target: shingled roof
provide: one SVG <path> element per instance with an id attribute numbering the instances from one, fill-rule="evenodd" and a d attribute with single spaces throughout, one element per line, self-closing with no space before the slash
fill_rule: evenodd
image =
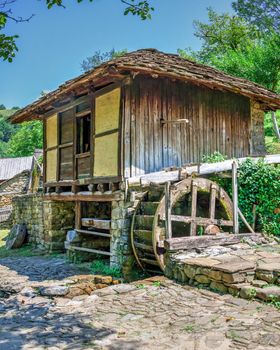
<path id="1" fill-rule="evenodd" d="M 94 69 L 66 82 L 57 89 L 17 112 L 10 118 L 12 122 L 18 122 L 35 118 L 37 113 L 48 105 L 54 102 L 69 92 L 72 92 L 83 84 L 94 85 L 95 80 L 105 75 L 125 75 L 129 72 L 134 73 L 150 75 L 154 77 L 167 77 L 200 85 L 215 89 L 231 92 L 249 97 L 261 103 L 266 110 L 273 110 L 280 109 L 280 95 L 274 93 L 257 84 L 244 79 L 231 76 L 211 67 L 186 59 L 174 54 L 167 54 L 154 49 L 142 49 L 125 55 L 107 62 Z"/>

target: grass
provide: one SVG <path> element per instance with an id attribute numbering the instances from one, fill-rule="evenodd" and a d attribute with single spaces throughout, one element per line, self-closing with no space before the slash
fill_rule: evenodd
<path id="1" fill-rule="evenodd" d="M 12 257 L 25 257 L 29 256 L 42 255 L 42 253 L 33 251 L 32 247 L 30 245 L 26 244 L 20 248 L 18 249 L 13 249 L 7 250 L 5 247 L 6 237 L 8 236 L 9 230 L 0 230 L 0 260 L 1 258 Z"/>
<path id="2" fill-rule="evenodd" d="M 90 266 L 90 269 L 93 274 L 97 274 L 106 275 L 118 278 L 122 277 L 122 273 L 120 268 L 114 267 L 115 268 L 110 267 L 109 263 L 108 261 L 100 260 L 96 260 L 92 262 Z"/>

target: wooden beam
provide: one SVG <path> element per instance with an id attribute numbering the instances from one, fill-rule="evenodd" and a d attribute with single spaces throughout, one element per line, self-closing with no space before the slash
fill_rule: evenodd
<path id="1" fill-rule="evenodd" d="M 198 165 L 191 165 L 180 168 L 176 170 L 170 171 L 162 171 L 151 173 L 129 178 L 128 183 L 129 186 L 138 186 L 142 184 L 143 186 L 148 185 L 152 182 L 153 183 L 164 183 L 168 181 L 178 181 L 184 178 L 193 174 L 200 175 L 206 175 L 210 174 L 223 172 L 232 170 L 232 165 L 233 159 L 232 159 L 221 162 L 213 163 L 205 163 Z M 280 164 L 280 154 L 273 155 L 268 155 L 264 157 L 257 157 L 249 158 L 255 163 L 262 159 L 266 164 Z M 240 164 L 248 159 L 247 157 L 235 159 L 238 161 L 239 165 Z"/>
<path id="2" fill-rule="evenodd" d="M 124 199 L 124 197 L 123 193 L 101 194 L 79 194 L 81 193 L 75 194 L 70 192 L 64 193 L 63 192 L 59 194 L 55 193 L 49 193 L 45 194 L 44 199 L 48 200 L 61 201 L 73 201 L 100 202 L 104 202 L 119 201 Z"/>
<path id="3" fill-rule="evenodd" d="M 78 229 L 75 230 L 78 232 L 78 233 L 91 235 L 98 236 L 102 237 L 111 238 L 111 235 L 110 234 L 101 232 L 93 231 Z"/>
<path id="4" fill-rule="evenodd" d="M 105 220 L 93 218 L 81 218 L 81 225 L 84 226 L 89 227 L 93 227 L 99 229 L 110 230 L 111 226 L 111 220 Z"/>
<path id="5" fill-rule="evenodd" d="M 203 226 L 207 226 L 213 224 L 219 226 L 225 226 L 232 227 L 233 225 L 233 221 L 229 220 L 219 219 L 212 219 L 200 217 L 194 217 L 175 215 L 171 215 L 171 221 L 182 222 L 186 224 L 190 224 L 195 223 L 198 225 Z M 159 218 L 164 221 L 165 220 L 165 216 L 161 217 Z"/>
<path id="6" fill-rule="evenodd" d="M 74 246 L 70 245 L 69 245 L 65 248 L 68 250 L 76 250 L 86 252 L 97 254 L 109 256 L 113 255 L 110 252 L 102 251 L 94 249 L 87 248 Z"/>
<path id="7" fill-rule="evenodd" d="M 261 243 L 263 238 L 261 234 L 258 233 L 254 234 L 249 233 L 239 234 L 238 235 L 226 233 L 221 234 L 205 236 L 198 236 L 177 238 L 173 238 L 169 240 L 165 240 L 164 245 L 166 249 L 170 251 L 183 250 L 191 250 L 197 248 L 206 248 L 210 246 L 219 245 L 223 245 L 221 246 L 236 244 L 241 242 L 247 238 L 257 243 Z"/>

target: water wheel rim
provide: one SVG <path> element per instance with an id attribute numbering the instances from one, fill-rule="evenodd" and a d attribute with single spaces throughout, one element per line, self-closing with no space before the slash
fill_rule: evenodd
<path id="1" fill-rule="evenodd" d="M 175 184 L 176 189 L 171 191 L 170 197 L 171 203 L 172 208 L 180 198 L 190 193 L 193 181 L 196 182 L 199 189 L 203 189 L 210 190 L 211 186 L 215 185 L 218 189 L 217 194 L 219 193 L 219 197 L 217 196 L 221 203 L 226 211 L 228 218 L 232 220 L 233 214 L 233 205 L 231 200 L 229 196 L 224 189 L 211 180 L 202 178 L 189 178 L 181 181 Z M 165 234 L 164 241 L 160 239 L 161 228 L 159 226 L 159 217 L 164 214 L 165 210 L 165 196 L 164 194 L 157 208 L 153 222 L 152 239 L 155 256 L 161 269 L 164 271 L 166 266 L 165 261 L 165 254 L 158 255 L 157 250 L 159 245 L 163 246 L 166 238 L 166 232 Z M 221 202 L 222 197 L 223 203 Z"/>

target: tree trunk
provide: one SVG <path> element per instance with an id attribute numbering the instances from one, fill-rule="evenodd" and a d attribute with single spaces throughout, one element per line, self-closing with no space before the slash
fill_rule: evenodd
<path id="1" fill-rule="evenodd" d="M 277 139 L 280 141 L 280 133 L 279 128 L 276 117 L 274 110 L 272 113 L 271 111 L 271 114 L 273 125 Z"/>

